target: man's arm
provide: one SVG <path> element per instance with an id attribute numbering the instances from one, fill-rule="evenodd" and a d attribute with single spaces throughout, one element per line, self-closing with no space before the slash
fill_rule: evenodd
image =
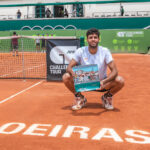
<path id="1" fill-rule="evenodd" d="M 118 73 L 117 68 L 114 61 L 111 61 L 108 65 L 108 66 L 110 70 L 111 71 L 106 79 L 102 80 L 102 85 L 104 85 L 109 82 L 112 81 L 117 77 Z"/>
<path id="2" fill-rule="evenodd" d="M 67 68 L 67 72 L 73 76 L 74 74 L 72 68 L 73 67 L 77 65 L 77 62 L 73 59 L 72 59 Z"/>

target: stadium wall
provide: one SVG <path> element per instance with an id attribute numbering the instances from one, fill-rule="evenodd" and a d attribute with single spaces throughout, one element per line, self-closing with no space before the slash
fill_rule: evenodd
<path id="1" fill-rule="evenodd" d="M 138 29 L 132 29 L 128 30 L 100 30 L 101 36 L 100 45 L 107 47 L 111 50 L 112 53 L 147 53 L 150 46 L 150 38 L 149 40 L 150 34 L 150 30 Z M 86 31 L 88 30 L 46 30 L 42 31 L 40 30 L 36 30 L 28 31 L 30 30 L 23 31 L 19 31 L 21 30 L 15 32 L 20 35 L 28 35 L 37 36 L 37 34 L 40 34 L 42 38 L 43 37 L 43 33 L 46 37 L 48 33 L 48 36 L 76 36 L 77 38 L 84 37 L 84 41 L 85 45 L 87 45 L 86 36 Z M 35 40 L 33 39 L 26 39 L 25 37 L 24 42 L 24 51 L 33 51 L 36 49 Z M 10 40 L 8 41 L 0 39 L 0 52 L 4 52 L 8 52 L 11 46 L 11 42 Z M 1 37 L 6 36 L 11 36 L 13 31 L 1 31 L 0 34 Z M 5 51 L 4 50 L 5 47 Z"/>
<path id="2" fill-rule="evenodd" d="M 54 28 L 57 29 L 63 29 L 69 25 L 73 25 L 75 28 L 85 30 L 90 28 L 93 27 L 100 29 L 142 29 L 150 25 L 150 17 L 142 17 L 128 18 L 122 17 L 124 18 L 91 18 L 93 19 L 87 18 L 69 19 L 48 19 L 24 20 L 10 20 L 0 21 L 0 31 L 15 30 L 30 30 L 31 28 L 37 30 L 43 28 L 46 30 Z M 45 27 L 47 26 L 52 26 L 50 27 Z M 26 28 L 24 27 L 27 26 Z M 34 27 L 37 26 L 39 27 Z"/>

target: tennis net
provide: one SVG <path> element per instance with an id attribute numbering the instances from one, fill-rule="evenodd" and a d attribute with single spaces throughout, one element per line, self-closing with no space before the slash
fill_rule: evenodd
<path id="1" fill-rule="evenodd" d="M 29 36 L 20 36 L 16 37 L 17 41 L 17 45 L 14 41 L 14 44 L 13 41 L 14 37 L 10 36 L 11 37 L 0 37 L 0 78 L 28 78 L 39 79 L 37 78 L 45 79 L 46 77 L 46 51 L 45 44 L 41 43 L 46 39 L 42 38 Z M 36 43 L 39 41 L 39 44 Z M 18 54 L 17 52 L 18 50 Z"/>

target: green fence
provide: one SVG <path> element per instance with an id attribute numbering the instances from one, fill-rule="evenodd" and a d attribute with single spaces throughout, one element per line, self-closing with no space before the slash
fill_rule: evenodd
<path id="1" fill-rule="evenodd" d="M 100 42 L 99 44 L 105 47 L 107 47 L 114 53 L 147 53 L 148 51 L 148 47 L 150 47 L 150 30 L 101 30 L 101 37 Z M 31 31 L 27 30 L 28 31 L 15 31 L 20 35 L 30 35 L 35 36 L 38 34 L 47 36 L 76 36 L 77 38 L 84 37 L 84 41 L 85 45 L 87 45 L 86 36 L 86 31 L 88 30 L 45 30 L 43 31 L 39 30 L 35 30 Z M 24 51 L 34 51 L 36 48 L 34 39 L 24 39 L 23 37 L 23 45 Z M 7 52 L 11 50 L 11 40 L 9 39 L 1 39 L 0 42 L 0 52 Z M 4 32 L 0 32 L 0 37 L 11 36 L 13 31 L 7 32 L 9 31 L 2 31 Z M 21 38 L 19 41 L 19 45 L 21 45 Z M 22 48 L 21 46 L 20 46 L 19 47 L 20 52 Z M 83 45 L 83 39 L 81 44 Z"/>

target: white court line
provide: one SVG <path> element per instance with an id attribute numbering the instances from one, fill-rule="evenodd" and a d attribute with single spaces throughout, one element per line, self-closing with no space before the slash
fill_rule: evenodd
<path id="1" fill-rule="evenodd" d="M 31 86 L 15 94 L 10 96 L 10 97 L 7 98 L 2 100 L 1 102 L 0 100 L 0 104 L 5 102 L 9 100 L 22 93 L 38 85 L 44 81 L 39 81 L 41 82 L 38 82 Z"/>
<path id="2" fill-rule="evenodd" d="M 0 77 L 4 77 L 14 74 L 18 73 L 23 72 L 23 70 L 20 70 L 19 71 L 13 72 L 9 74 L 5 74 L 0 76 Z M 40 66 L 45 66 L 45 64 L 41 64 L 43 65 L 34 66 L 26 69 L 24 69 L 24 72 L 26 70 L 31 70 L 35 68 L 42 67 Z"/>

